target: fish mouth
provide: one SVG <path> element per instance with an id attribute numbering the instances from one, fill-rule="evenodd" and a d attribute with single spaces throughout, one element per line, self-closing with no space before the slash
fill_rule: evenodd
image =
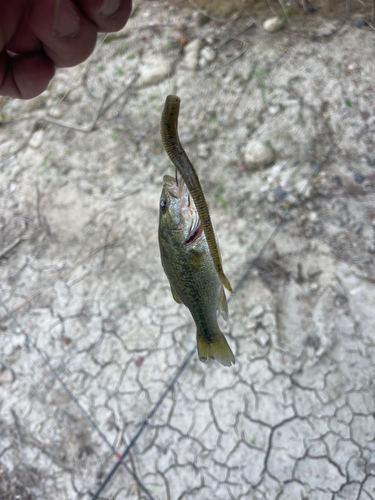
<path id="1" fill-rule="evenodd" d="M 196 217 L 192 223 L 191 227 L 190 228 L 188 237 L 185 242 L 185 245 L 190 245 L 192 244 L 202 235 L 203 229 L 200 218 Z"/>
<path id="2" fill-rule="evenodd" d="M 175 178 L 168 175 L 165 175 L 163 179 L 163 188 L 167 191 L 170 196 L 174 198 L 179 199 L 187 192 L 187 188 L 182 178 L 180 178 L 176 185 L 176 180 Z"/>

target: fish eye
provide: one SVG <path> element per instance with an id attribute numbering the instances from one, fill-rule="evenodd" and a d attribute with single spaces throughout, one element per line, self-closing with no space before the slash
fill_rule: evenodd
<path id="1" fill-rule="evenodd" d="M 164 199 L 162 199 L 160 203 L 160 207 L 162 212 L 165 212 L 167 207 L 167 201 Z"/>

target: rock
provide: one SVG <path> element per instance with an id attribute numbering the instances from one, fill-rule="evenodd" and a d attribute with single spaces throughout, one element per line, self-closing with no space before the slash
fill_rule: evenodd
<path id="1" fill-rule="evenodd" d="M 34 133 L 29 142 L 29 146 L 33 148 L 34 149 L 38 149 L 41 145 L 43 141 L 44 137 L 44 131 L 45 130 L 41 129 L 39 130 L 38 130 Z"/>
<path id="2" fill-rule="evenodd" d="M 207 61 L 202 57 L 200 57 L 199 60 L 199 67 L 202 68 L 202 69 L 207 67 L 208 65 Z"/>
<path id="3" fill-rule="evenodd" d="M 290 206 L 297 206 L 298 204 L 298 199 L 292 193 L 288 193 L 285 198 L 285 203 Z"/>
<path id="4" fill-rule="evenodd" d="M 197 39 L 186 45 L 185 50 L 185 55 L 183 61 L 183 66 L 184 66 L 188 69 L 194 70 L 197 69 L 198 65 L 199 53 L 201 45 L 201 40 Z"/>
<path id="5" fill-rule="evenodd" d="M 251 139 L 246 145 L 243 152 L 243 159 L 245 166 L 249 169 L 261 169 L 269 165 L 275 161 L 275 154 L 273 150 L 268 146 L 264 144 L 260 141 L 256 139 Z"/>
<path id="6" fill-rule="evenodd" d="M 310 198 L 312 193 L 312 190 L 310 182 L 309 184 L 305 179 L 300 179 L 296 184 L 295 186 L 295 190 L 298 196 L 302 196 L 306 199 Z"/>
<path id="7" fill-rule="evenodd" d="M 255 335 L 255 340 L 261 348 L 262 347 L 266 347 L 269 342 L 270 338 L 269 335 L 263 330 L 261 329 L 257 331 Z"/>
<path id="8" fill-rule="evenodd" d="M 259 304 L 258 304 L 250 311 L 249 316 L 251 318 L 257 318 L 261 316 L 264 312 L 264 307 Z"/>
<path id="9" fill-rule="evenodd" d="M 171 66 L 169 62 L 165 59 L 160 57 L 150 57 L 145 60 L 140 69 L 140 77 L 138 83 L 138 87 L 140 87 L 157 84 L 163 80 L 171 75 Z"/>
<path id="10" fill-rule="evenodd" d="M 274 104 L 276 105 L 270 105 L 268 109 L 269 113 L 272 115 L 276 115 L 281 110 L 281 106 L 278 104 Z"/>
<path id="11" fill-rule="evenodd" d="M 354 25 L 358 27 L 362 27 L 366 25 L 367 24 L 362 14 L 360 14 L 356 13 L 358 14 L 353 14 L 351 17 L 351 19 Z"/>
<path id="12" fill-rule="evenodd" d="M 49 115 L 54 118 L 57 119 L 61 118 L 63 115 L 63 109 L 60 107 L 55 107 L 50 110 L 49 111 Z"/>
<path id="13" fill-rule="evenodd" d="M 276 200 L 279 200 L 285 197 L 287 194 L 285 190 L 279 186 L 274 189 L 273 190 L 273 194 Z"/>
<path id="14" fill-rule="evenodd" d="M 281 18 L 277 17 L 273 17 L 268 19 L 264 21 L 263 26 L 264 30 L 270 32 L 274 32 L 278 30 L 283 26 L 284 22 Z"/>
<path id="15" fill-rule="evenodd" d="M 355 182 L 360 184 L 361 183 L 365 180 L 365 177 L 362 175 L 358 173 L 353 173 L 354 180 Z"/>
<path id="16" fill-rule="evenodd" d="M 203 159 L 207 159 L 210 155 L 211 152 L 209 147 L 207 144 L 201 143 L 202 144 L 198 144 L 197 151 L 198 156 Z"/>
<path id="17" fill-rule="evenodd" d="M 212 63 L 216 58 L 216 52 L 213 48 L 209 46 L 205 46 L 202 50 L 201 53 L 201 57 L 203 57 L 207 63 Z"/>

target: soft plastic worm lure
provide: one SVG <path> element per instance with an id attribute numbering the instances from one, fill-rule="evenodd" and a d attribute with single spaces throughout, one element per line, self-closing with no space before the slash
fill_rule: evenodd
<path id="1" fill-rule="evenodd" d="M 233 294 L 233 290 L 223 271 L 220 253 L 215 236 L 207 204 L 196 172 L 180 143 L 178 135 L 178 120 L 180 104 L 180 98 L 174 94 L 167 96 L 161 120 L 161 134 L 164 147 L 169 157 L 183 178 L 194 201 L 200 218 L 207 241 L 212 259 L 219 278 L 223 285 Z"/>

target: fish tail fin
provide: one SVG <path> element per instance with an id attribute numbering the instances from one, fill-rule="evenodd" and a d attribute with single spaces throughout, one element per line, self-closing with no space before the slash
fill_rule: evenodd
<path id="1" fill-rule="evenodd" d="M 213 341 L 207 341 L 202 334 L 201 335 L 198 329 L 197 334 L 197 339 L 198 355 L 200 360 L 204 362 L 209 358 L 214 358 L 220 363 L 225 366 L 230 366 L 235 363 L 235 359 L 232 351 L 228 344 L 226 339 L 222 332 L 219 329 Z"/>

